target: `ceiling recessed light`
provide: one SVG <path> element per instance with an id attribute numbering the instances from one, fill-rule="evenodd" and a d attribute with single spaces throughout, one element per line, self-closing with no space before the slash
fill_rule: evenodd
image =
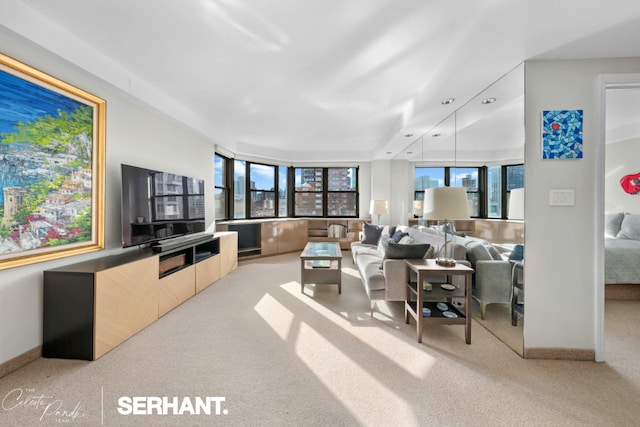
<path id="1" fill-rule="evenodd" d="M 496 100 L 496 98 L 490 97 L 491 98 L 487 98 L 482 101 L 482 104 L 490 104 L 495 102 Z"/>
<path id="2" fill-rule="evenodd" d="M 407 151 L 406 154 L 409 155 L 413 154 L 413 152 L 411 151 Z"/>
<path id="3" fill-rule="evenodd" d="M 448 98 L 441 101 L 441 104 L 446 105 L 452 104 L 455 100 L 455 98 Z"/>
<path id="4" fill-rule="evenodd" d="M 392 154 L 392 153 L 393 152 L 390 151 L 386 152 L 387 155 Z"/>
<path id="5" fill-rule="evenodd" d="M 403 136 L 407 137 L 411 137 L 414 135 L 412 133 L 408 133 Z"/>
<path id="6" fill-rule="evenodd" d="M 432 134 L 432 137 L 440 137 L 441 135 L 441 133 L 436 133 Z"/>

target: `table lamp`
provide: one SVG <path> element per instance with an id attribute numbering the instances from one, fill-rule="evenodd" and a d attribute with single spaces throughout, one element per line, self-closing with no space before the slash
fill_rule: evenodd
<path id="1" fill-rule="evenodd" d="M 469 213 L 466 190 L 464 187 L 437 187 L 425 189 L 423 209 L 423 218 L 431 220 L 438 220 L 442 227 L 445 241 L 444 245 L 444 249 L 436 260 L 437 265 L 448 267 L 456 266 L 453 257 L 453 245 L 448 245 L 449 241 L 453 242 L 455 237 L 455 227 L 452 221 L 459 220 L 469 219 Z"/>
<path id="2" fill-rule="evenodd" d="M 388 210 L 388 200 L 371 200 L 369 213 L 372 215 L 377 215 L 377 226 L 380 222 L 380 215 L 387 214 Z"/>

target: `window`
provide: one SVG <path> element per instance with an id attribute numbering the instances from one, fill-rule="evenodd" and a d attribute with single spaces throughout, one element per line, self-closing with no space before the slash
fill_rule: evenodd
<path id="1" fill-rule="evenodd" d="M 504 167 L 505 171 L 505 180 L 506 182 L 504 191 L 506 200 L 504 217 L 508 216 L 507 208 L 511 190 L 517 188 L 524 188 L 524 167 L 523 163 L 518 165 L 510 165 Z"/>
<path id="2" fill-rule="evenodd" d="M 348 217 L 355 217 L 357 210 L 357 173 L 356 168 L 328 168 L 327 173 L 328 178 L 327 199 L 327 216 Z"/>
<path id="3" fill-rule="evenodd" d="M 524 167 L 523 163 L 518 165 L 513 165 L 505 166 L 506 172 L 506 190 L 509 191 L 515 188 L 524 188 Z"/>
<path id="4" fill-rule="evenodd" d="M 480 199 L 479 172 L 479 168 L 449 168 L 449 181 L 451 186 L 460 186 L 466 188 L 469 211 L 470 217 L 479 217 L 481 212 Z"/>
<path id="5" fill-rule="evenodd" d="M 358 193 L 357 168 L 353 167 L 326 168 L 312 167 L 294 168 L 295 186 L 294 193 L 294 216 L 358 217 Z"/>
<path id="6" fill-rule="evenodd" d="M 250 217 L 254 218 L 261 217 L 275 217 L 275 184 L 276 166 L 253 163 L 249 163 L 250 201 Z"/>
<path id="7" fill-rule="evenodd" d="M 445 186 L 445 167 L 415 167 L 414 192 L 414 200 L 424 200 L 424 190 L 428 188 L 439 187 Z"/>
<path id="8" fill-rule="evenodd" d="M 323 216 L 323 168 L 310 168 L 295 168 L 294 212 L 295 216 Z"/>
<path id="9" fill-rule="evenodd" d="M 241 160 L 234 160 L 233 165 L 233 191 L 234 195 L 233 206 L 233 218 L 238 219 L 246 218 L 245 204 L 246 198 L 246 162 Z"/>
<path id="10" fill-rule="evenodd" d="M 216 153 L 214 159 L 214 186 L 215 220 L 225 220 L 229 218 L 228 202 L 227 203 L 230 190 L 227 177 L 229 159 Z"/>
<path id="11" fill-rule="evenodd" d="M 287 217 L 288 215 L 288 173 L 287 175 L 288 168 L 284 166 L 279 166 L 278 169 L 278 217 Z"/>
<path id="12" fill-rule="evenodd" d="M 503 195 L 502 186 L 502 166 L 491 166 L 487 168 L 487 218 L 502 218 L 502 193 Z"/>

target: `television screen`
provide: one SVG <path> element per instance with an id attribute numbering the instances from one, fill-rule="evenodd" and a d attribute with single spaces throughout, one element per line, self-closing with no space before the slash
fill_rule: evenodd
<path id="1" fill-rule="evenodd" d="M 147 244 L 167 239 L 205 231 L 204 180 L 197 179 L 171 173 L 122 164 L 121 168 L 122 176 L 122 243 L 123 247 Z"/>

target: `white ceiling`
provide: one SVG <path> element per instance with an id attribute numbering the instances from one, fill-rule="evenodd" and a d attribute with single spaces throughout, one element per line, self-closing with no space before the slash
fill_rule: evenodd
<path id="1" fill-rule="evenodd" d="M 231 151 L 291 162 L 382 159 L 397 156 L 415 139 L 403 135 L 421 135 L 433 129 L 439 122 L 526 59 L 544 59 L 640 56 L 640 3 L 636 0 L 554 0 L 252 0 L 3 0 L 2 24 L 173 117 Z M 440 101 L 453 96 L 457 102 L 444 107 Z"/>

